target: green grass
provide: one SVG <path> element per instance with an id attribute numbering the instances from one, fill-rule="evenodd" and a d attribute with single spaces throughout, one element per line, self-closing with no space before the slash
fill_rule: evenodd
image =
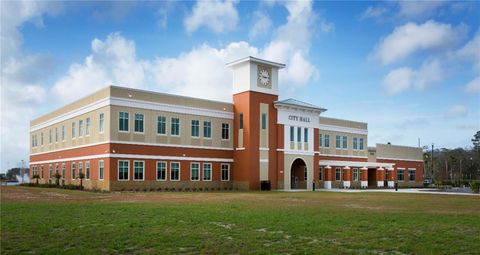
<path id="1" fill-rule="evenodd" d="M 120 193 L 97 194 L 77 191 L 16 187 L 2 190 L 1 219 L 1 254 L 37 253 L 44 254 L 111 254 L 206 253 L 210 254 L 227 253 L 258 254 L 286 253 L 303 254 L 374 254 L 378 253 L 397 254 L 480 254 L 480 197 L 375 193 L 333 193 L 329 192 L 291 193 L 272 192 L 268 193 Z M 41 198 L 48 193 L 51 197 L 47 199 Z"/>

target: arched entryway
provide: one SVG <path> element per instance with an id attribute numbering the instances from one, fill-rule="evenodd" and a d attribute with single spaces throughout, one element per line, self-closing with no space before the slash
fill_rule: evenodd
<path id="1" fill-rule="evenodd" d="M 293 162 L 291 166 L 291 181 L 290 185 L 291 185 L 290 189 L 307 189 L 307 168 L 306 164 L 304 160 L 300 158 L 296 158 Z"/>

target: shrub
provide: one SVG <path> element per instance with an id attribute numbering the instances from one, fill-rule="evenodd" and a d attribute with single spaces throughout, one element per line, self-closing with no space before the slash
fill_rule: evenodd
<path id="1" fill-rule="evenodd" d="M 480 183 L 475 181 L 471 181 L 469 185 L 470 185 L 470 187 L 474 193 L 479 193 L 480 191 Z"/>
<path id="2" fill-rule="evenodd" d="M 159 187 L 158 186 L 157 191 L 162 191 L 162 189 L 163 188 Z"/>

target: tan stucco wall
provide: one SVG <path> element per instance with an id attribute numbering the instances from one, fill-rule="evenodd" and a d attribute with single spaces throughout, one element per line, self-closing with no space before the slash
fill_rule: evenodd
<path id="1" fill-rule="evenodd" d="M 379 158 L 385 158 L 402 159 L 419 160 L 423 160 L 423 152 L 421 148 L 394 145 L 384 144 L 376 144 L 376 157 Z"/>
<path id="2" fill-rule="evenodd" d="M 318 134 L 322 134 L 322 145 L 324 146 L 317 148 L 320 154 L 338 155 L 353 156 L 358 156 L 367 157 L 367 135 L 359 134 L 346 133 L 340 132 L 328 131 L 320 129 Z M 338 134 L 340 137 L 340 146 L 343 147 L 343 136 L 348 136 L 348 144 L 347 149 L 341 149 L 343 148 L 337 149 L 336 146 L 336 137 Z M 353 150 L 353 138 L 357 136 L 357 148 L 360 148 L 360 138 L 364 138 L 363 150 Z M 326 134 L 330 135 L 330 146 L 325 148 L 325 136 Z"/>
<path id="3" fill-rule="evenodd" d="M 319 119 L 319 123 L 321 124 L 328 125 L 344 127 L 361 129 L 365 129 L 365 131 L 368 127 L 368 124 L 366 123 L 353 121 L 347 120 L 339 119 L 324 117 L 320 117 Z"/>

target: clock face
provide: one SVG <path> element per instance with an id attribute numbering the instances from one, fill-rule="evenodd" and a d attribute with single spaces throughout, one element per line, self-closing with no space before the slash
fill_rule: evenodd
<path id="1" fill-rule="evenodd" d="M 258 71 L 258 77 L 259 85 L 261 85 L 263 87 L 268 87 L 269 89 L 271 82 L 271 78 L 268 70 L 264 68 L 259 68 Z"/>

